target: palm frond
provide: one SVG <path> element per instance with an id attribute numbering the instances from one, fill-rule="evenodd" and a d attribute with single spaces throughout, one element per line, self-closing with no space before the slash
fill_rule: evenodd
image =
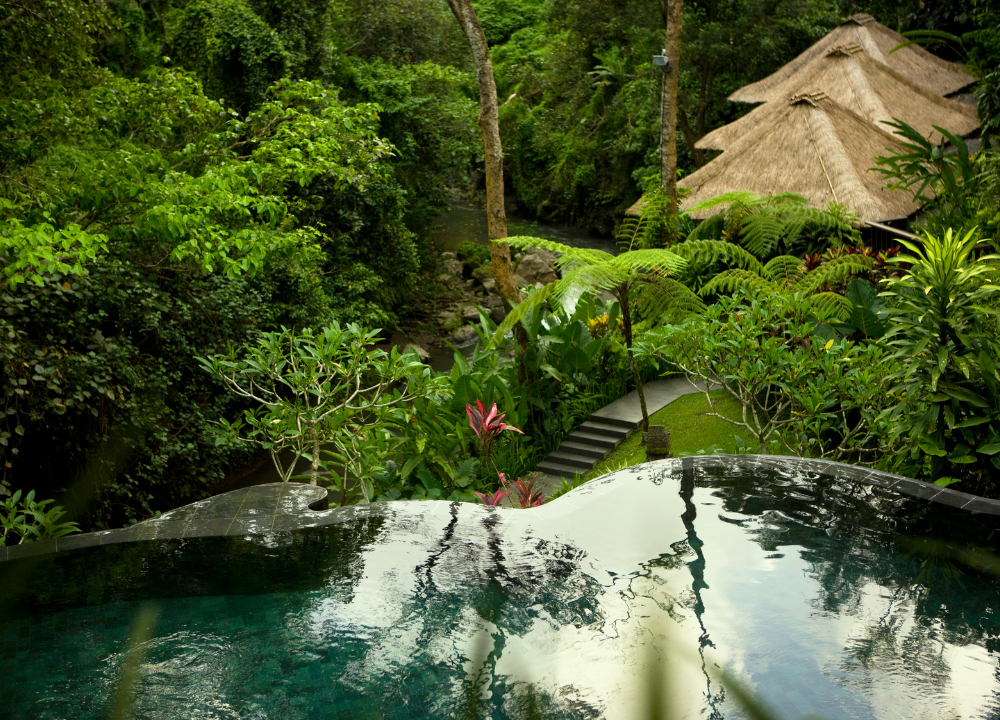
<path id="1" fill-rule="evenodd" d="M 671 251 L 691 262 L 702 264 L 707 264 L 711 262 L 722 262 L 728 265 L 750 270 L 759 274 L 763 274 L 764 268 L 758 259 L 741 246 L 721 240 L 691 240 L 690 235 L 688 240 L 671 248 Z"/>
<path id="2" fill-rule="evenodd" d="M 769 290 L 774 291 L 778 290 L 778 285 L 758 274 L 741 269 L 730 269 L 718 274 L 700 290 L 700 295 L 705 296 L 712 294 L 731 293 L 741 289 L 756 292 Z"/>
<path id="3" fill-rule="evenodd" d="M 763 275 L 779 285 L 788 286 L 800 278 L 803 273 L 803 264 L 802 260 L 796 257 L 787 255 L 782 255 L 773 259 L 764 266 L 763 271 Z"/>

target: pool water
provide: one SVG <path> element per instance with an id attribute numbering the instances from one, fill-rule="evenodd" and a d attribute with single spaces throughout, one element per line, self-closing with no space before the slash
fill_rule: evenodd
<path id="1" fill-rule="evenodd" d="M 264 536 L 125 543 L 9 562 L 0 567 L 3 597 L 0 631 L 0 718 L 106 718 L 127 665 L 136 669 L 134 718 L 642 718 L 652 683 L 663 683 L 676 717 L 735 718 L 745 715 L 718 678 L 723 669 L 784 719 L 814 714 L 830 718 L 1000 718 L 1000 598 L 997 581 L 949 560 L 949 548 L 992 543 L 990 523 L 873 487 L 808 472 L 759 471 L 751 478 L 722 469 L 687 470 L 652 463 L 599 479 L 536 511 L 494 510 L 461 503 L 393 503 L 346 523 Z M 143 608 L 156 613 L 149 639 L 129 650 L 130 629 Z M 907 539 L 939 536 L 944 543 L 915 548 Z"/>

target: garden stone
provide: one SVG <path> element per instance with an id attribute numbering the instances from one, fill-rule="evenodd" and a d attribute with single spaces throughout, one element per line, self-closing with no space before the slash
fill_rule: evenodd
<path id="1" fill-rule="evenodd" d="M 410 342 L 404 345 L 402 352 L 406 353 L 412 350 L 417 356 L 420 361 L 425 363 L 430 360 L 431 356 L 420 344 Z"/>
<path id="2" fill-rule="evenodd" d="M 486 307 L 491 308 L 503 307 L 503 299 L 496 295 L 491 295 L 486 298 Z"/>
<path id="3" fill-rule="evenodd" d="M 464 289 L 468 291 L 472 291 L 476 286 L 478 284 L 476 280 L 473 279 L 469 279 L 465 281 L 464 280 L 463 285 Z"/>
<path id="4" fill-rule="evenodd" d="M 493 307 L 490 311 L 490 319 L 495 323 L 499 325 L 506 317 L 506 310 L 502 307 Z"/>
<path id="5" fill-rule="evenodd" d="M 477 340 L 478 336 L 474 328 L 468 324 L 461 327 L 453 334 L 451 339 L 452 343 L 458 347 L 468 346 Z"/>
<path id="6" fill-rule="evenodd" d="M 462 316 L 463 320 L 470 321 L 475 321 L 479 319 L 479 311 L 473 306 L 469 305 L 462 308 Z"/>
<path id="7" fill-rule="evenodd" d="M 448 258 L 444 260 L 444 265 L 446 270 L 449 275 L 459 278 L 463 277 L 463 272 L 464 266 L 462 262 L 456 258 Z"/>
<path id="8" fill-rule="evenodd" d="M 492 278 L 483 281 L 483 286 L 487 293 L 494 295 L 497 293 L 496 280 Z"/>
<path id="9" fill-rule="evenodd" d="M 544 284 L 557 280 L 558 278 L 552 265 L 546 262 L 537 254 L 532 253 L 525 256 L 518 266 L 517 273 L 526 280 L 526 284 L 530 285 L 534 285 L 540 282 Z"/>
<path id="10" fill-rule="evenodd" d="M 662 425 L 650 425 L 648 431 L 643 432 L 643 440 L 646 447 L 646 452 L 647 460 L 659 460 L 673 457 L 671 452 L 670 443 L 670 436 Z"/>
<path id="11" fill-rule="evenodd" d="M 441 257 L 444 259 L 457 259 L 457 253 L 448 251 L 449 252 L 442 252 Z"/>

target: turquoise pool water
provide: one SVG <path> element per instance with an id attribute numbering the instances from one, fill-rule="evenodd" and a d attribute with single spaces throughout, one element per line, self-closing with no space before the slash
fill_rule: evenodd
<path id="1" fill-rule="evenodd" d="M 813 474 L 762 472 L 752 479 L 719 470 L 682 473 L 649 465 L 595 482 L 537 511 L 495 511 L 468 504 L 395 503 L 347 524 L 255 537 L 126 543 L 10 562 L 1 568 L 0 718 L 106 718 L 126 662 L 137 667 L 134 718 L 424 718 L 471 717 L 640 718 L 651 678 L 665 680 L 678 716 L 713 718 L 744 716 L 716 676 L 723 667 L 785 719 L 812 713 L 831 718 L 1000 718 L 1000 599 L 997 581 L 950 560 L 950 549 L 991 543 L 989 523 L 874 488 Z M 143 607 L 157 613 L 150 639 L 129 652 L 130 627 Z M 910 537 L 938 537 L 946 542 L 914 548 Z"/>

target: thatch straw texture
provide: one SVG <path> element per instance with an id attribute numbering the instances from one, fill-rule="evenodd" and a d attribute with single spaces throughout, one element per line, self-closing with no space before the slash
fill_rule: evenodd
<path id="1" fill-rule="evenodd" d="M 974 106 L 947 99 L 911 82 L 888 66 L 876 61 L 855 44 L 847 47 L 834 47 L 777 87 L 783 98 L 820 91 L 863 118 L 883 129 L 889 130 L 881 123 L 894 119 L 902 120 L 933 142 L 938 143 L 942 139 L 934 125 L 961 136 L 967 135 L 980 126 Z M 775 114 L 783 112 L 782 102 L 767 102 L 739 119 L 708 134 L 695 145 L 702 149 L 725 150 L 741 137 L 761 125 L 767 125 Z"/>
<path id="2" fill-rule="evenodd" d="M 699 202 L 734 190 L 749 190 L 761 195 L 790 191 L 804 195 L 814 207 L 823 208 L 833 201 L 847 205 L 858 214 L 862 222 L 887 220 L 907 216 L 916 211 L 918 207 L 908 192 L 883 190 L 883 176 L 867 170 L 874 165 L 877 156 L 887 154 L 887 149 L 899 151 L 903 148 L 894 136 L 877 127 L 820 93 L 809 96 L 800 96 L 779 104 L 780 111 L 735 142 L 720 156 L 680 182 L 679 186 L 694 191 L 681 205 L 685 210 Z M 691 214 L 696 218 L 709 217 L 716 210 L 707 210 Z"/>
<path id="3" fill-rule="evenodd" d="M 803 71 L 811 62 L 827 53 L 831 48 L 856 44 L 876 60 L 885 64 L 915 84 L 940 95 L 949 95 L 967 86 L 976 79 L 966 72 L 960 65 L 943 60 L 917 45 L 911 45 L 889 55 L 892 49 L 906 40 L 902 35 L 877 22 L 869 15 L 861 13 L 844 22 L 796 58 L 765 79 L 746 86 L 730 95 L 729 100 L 754 103 L 783 99 L 784 92 L 781 86 L 795 75 Z"/>

